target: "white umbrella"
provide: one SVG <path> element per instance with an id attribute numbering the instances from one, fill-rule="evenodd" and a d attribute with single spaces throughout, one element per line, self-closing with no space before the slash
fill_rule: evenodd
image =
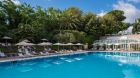
<path id="1" fill-rule="evenodd" d="M 4 36 L 3 39 L 8 40 L 13 38 L 7 37 L 9 36 Z"/>
<path id="2" fill-rule="evenodd" d="M 67 44 L 61 43 L 62 46 L 67 46 Z"/>
<path id="3" fill-rule="evenodd" d="M 72 43 L 68 43 L 65 45 L 75 45 Z"/>
<path id="4" fill-rule="evenodd" d="M 79 43 L 75 44 L 75 45 L 81 46 L 80 45 L 82 46 L 84 44 Z"/>
<path id="5" fill-rule="evenodd" d="M 43 39 L 40 40 L 44 41 L 49 41 L 47 39 L 43 38 Z"/>
<path id="6" fill-rule="evenodd" d="M 22 46 L 31 46 L 36 45 L 32 43 L 28 43 L 23 41 L 18 43 L 15 45 Z"/>
<path id="7" fill-rule="evenodd" d="M 5 45 L 8 46 L 7 40 L 9 40 L 13 39 L 7 36 L 4 36 L 2 39 L 6 40 Z"/>
<path id="8" fill-rule="evenodd" d="M 58 46 L 58 50 L 59 50 L 59 46 L 65 45 L 61 43 L 54 43 L 56 44 L 52 44 Z"/>
<path id="9" fill-rule="evenodd" d="M 66 45 L 70 46 L 70 50 L 72 47 L 71 46 L 75 44 L 71 43 L 67 43 Z"/>
<path id="10" fill-rule="evenodd" d="M 78 47 L 82 49 L 82 46 L 85 44 L 78 43 L 74 45 L 80 46 Z"/>
<path id="11" fill-rule="evenodd" d="M 43 46 L 52 45 L 52 43 L 48 42 L 41 42 L 43 43 L 39 43 L 38 45 Z"/>
<path id="12" fill-rule="evenodd" d="M 56 44 L 52 44 L 55 45 L 64 45 L 61 43 L 54 43 Z"/>
<path id="13" fill-rule="evenodd" d="M 30 41 L 26 39 L 24 40 L 20 42 L 30 42 Z"/>
<path id="14" fill-rule="evenodd" d="M 44 46 L 44 50 L 45 48 L 46 45 L 48 49 L 48 45 L 49 46 L 53 44 L 49 42 L 43 42 L 38 44 L 40 46 Z"/>

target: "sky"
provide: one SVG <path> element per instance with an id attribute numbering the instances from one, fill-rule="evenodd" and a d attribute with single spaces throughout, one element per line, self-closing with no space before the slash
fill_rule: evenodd
<path id="1" fill-rule="evenodd" d="M 72 6 L 80 8 L 82 11 L 87 12 L 92 12 L 98 15 L 98 16 L 102 16 L 108 12 L 112 10 L 123 10 L 125 14 L 124 15 L 128 18 L 124 21 L 127 22 L 132 23 L 136 20 L 134 19 L 140 18 L 140 0 L 13 0 L 14 3 L 18 5 L 23 3 L 27 3 L 34 7 L 36 6 L 40 6 L 44 8 L 52 7 L 61 9 L 63 10 L 69 7 L 74 7 Z"/>

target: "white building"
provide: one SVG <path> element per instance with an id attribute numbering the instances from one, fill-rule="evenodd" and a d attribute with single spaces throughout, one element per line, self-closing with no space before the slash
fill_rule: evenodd
<path id="1" fill-rule="evenodd" d="M 95 50 L 125 50 L 126 51 L 127 50 L 132 51 L 136 51 L 140 50 L 140 34 L 135 34 L 133 35 L 122 35 L 118 36 L 120 35 L 116 36 L 108 36 L 102 37 L 100 40 L 96 40 L 93 44 L 94 51 Z"/>

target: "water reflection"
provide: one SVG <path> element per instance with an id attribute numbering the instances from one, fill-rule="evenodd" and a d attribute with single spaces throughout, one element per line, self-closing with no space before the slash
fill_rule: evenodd
<path id="1" fill-rule="evenodd" d="M 107 54 L 103 55 L 98 55 L 101 57 L 111 61 L 115 61 L 120 63 L 121 65 L 121 63 L 126 64 L 132 65 L 130 64 L 140 66 L 140 57 L 138 56 L 133 56 L 135 55 L 131 56 L 132 55 L 128 56 L 122 55 L 123 54 L 117 55 L 119 54 L 115 55 L 116 54 L 112 55 L 110 54 Z"/>
<path id="2" fill-rule="evenodd" d="M 121 67 L 122 71 L 122 74 L 125 76 L 122 78 L 139 78 L 140 77 L 140 73 L 139 75 L 140 71 L 140 55 L 139 57 L 140 53 L 135 54 L 137 53 L 134 54 L 128 53 L 129 54 L 125 53 L 120 54 L 122 53 L 107 53 L 105 54 L 98 54 L 98 56 L 102 58 L 110 61 L 114 61 L 117 62 L 118 66 Z"/>

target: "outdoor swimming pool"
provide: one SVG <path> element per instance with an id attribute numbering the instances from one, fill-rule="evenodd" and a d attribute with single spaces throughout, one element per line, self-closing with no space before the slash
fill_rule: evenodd
<path id="1" fill-rule="evenodd" d="M 140 78 L 140 54 L 138 53 L 121 53 L 103 52 L 98 52 L 94 53 L 90 52 L 91 53 L 81 54 L 72 55 L 64 56 L 54 57 L 39 59 L 30 60 L 11 63 L 10 62 L 6 63 L 1 63 L 0 66 L 0 78 Z"/>

